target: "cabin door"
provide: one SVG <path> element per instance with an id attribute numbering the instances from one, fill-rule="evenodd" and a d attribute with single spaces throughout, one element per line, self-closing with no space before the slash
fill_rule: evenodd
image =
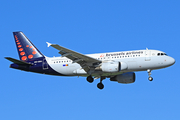
<path id="1" fill-rule="evenodd" d="M 43 66 L 42 64 L 43 68 L 44 69 L 48 69 L 48 64 L 45 58 L 43 60 Z"/>

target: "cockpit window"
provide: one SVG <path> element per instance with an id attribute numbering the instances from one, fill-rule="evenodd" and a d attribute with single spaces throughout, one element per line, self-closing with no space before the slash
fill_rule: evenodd
<path id="1" fill-rule="evenodd" d="M 166 53 L 159 53 L 156 55 L 160 56 L 164 56 L 162 55 L 168 56 Z"/>

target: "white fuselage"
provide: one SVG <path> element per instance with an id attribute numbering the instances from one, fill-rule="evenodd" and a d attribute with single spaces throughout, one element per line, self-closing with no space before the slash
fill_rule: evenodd
<path id="1" fill-rule="evenodd" d="M 119 73 L 138 71 L 145 71 L 148 69 L 150 69 L 151 70 L 164 68 L 170 66 L 175 63 L 175 60 L 171 57 L 166 55 L 164 52 L 156 50 L 138 50 L 134 51 L 130 51 L 116 52 L 107 53 L 91 54 L 87 54 L 87 56 L 97 59 L 103 61 L 101 62 L 116 61 L 121 62 L 127 65 L 127 68 L 124 70 L 119 71 L 121 72 L 108 72 L 96 71 L 93 73 L 91 73 L 95 76 L 111 76 L 121 74 Z M 88 76 L 87 71 L 86 73 L 79 64 L 75 63 L 73 63 L 73 61 L 65 57 L 51 57 L 53 58 L 46 57 L 47 62 L 52 69 L 61 74 L 69 76 Z"/>

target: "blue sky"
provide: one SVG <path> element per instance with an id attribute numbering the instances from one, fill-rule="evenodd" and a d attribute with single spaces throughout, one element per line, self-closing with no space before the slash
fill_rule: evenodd
<path id="1" fill-rule="evenodd" d="M 180 111 L 180 96 L 179 61 L 180 19 L 180 10 L 179 6 L 180 2 L 176 0 L 135 0 L 100 0 L 92 1 L 78 0 L 74 1 L 70 0 L 65 1 L 59 0 L 44 1 L 34 0 L 29 1 L 19 0 L 7 0 L 1 2 L 0 12 L 1 18 L 0 30 L 1 32 L 1 60 L 0 101 L 0 120 L 45 120 L 95 120 L 97 119 L 110 120 L 108 119 L 117 120 L 121 119 L 126 120 L 132 119 L 143 120 L 157 120 L 161 119 L 166 120 L 176 120 L 180 119 L 179 109 Z M 136 50 L 148 48 L 160 50 L 165 52 L 176 59 L 176 63 L 172 66 L 164 69 L 152 71 L 153 82 L 148 81 L 148 76 L 147 72 L 136 72 L 136 83 L 125 85 L 112 82 L 107 79 L 103 81 L 105 88 L 100 91 L 96 86 L 99 81 L 98 79 L 91 84 L 89 84 L 84 77 L 61 77 L 44 75 L 11 69 L 9 67 L 10 62 L 3 58 L 8 57 L 19 58 L 16 49 L 12 31 L 23 31 L 26 36 L 30 39 L 43 54 L 50 57 L 55 56 L 59 56 L 58 51 L 51 47 L 47 48 L 46 42 L 55 43 L 84 54 L 108 52 L 119 51 Z"/>

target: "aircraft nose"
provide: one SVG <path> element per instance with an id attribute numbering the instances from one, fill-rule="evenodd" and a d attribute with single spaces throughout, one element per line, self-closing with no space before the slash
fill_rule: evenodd
<path id="1" fill-rule="evenodd" d="M 173 65 L 175 63 L 175 59 L 171 57 L 170 57 L 168 61 L 169 63 L 169 65 Z"/>

